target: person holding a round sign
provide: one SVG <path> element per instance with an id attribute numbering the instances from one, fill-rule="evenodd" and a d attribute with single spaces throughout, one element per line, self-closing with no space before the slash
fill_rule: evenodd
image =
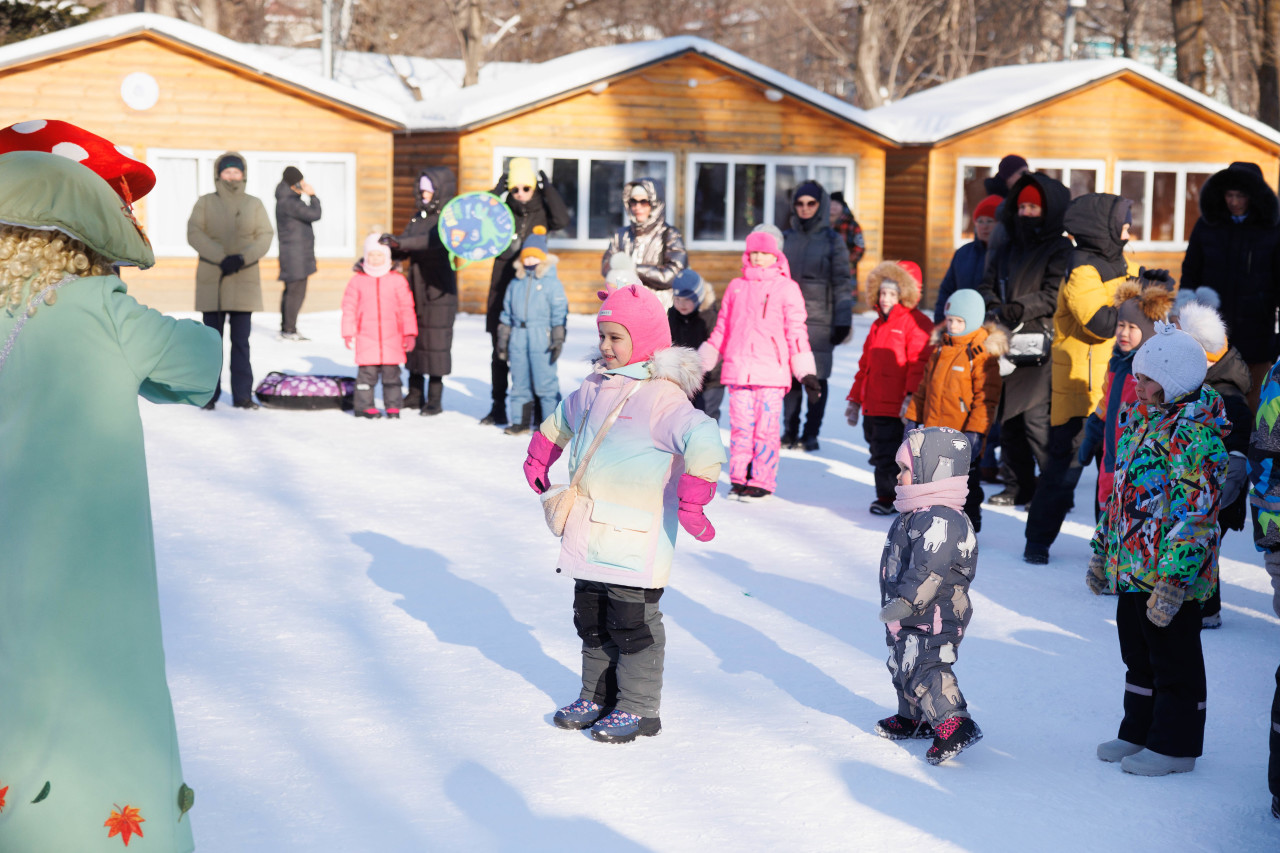
<path id="1" fill-rule="evenodd" d="M 414 349 L 408 353 L 409 392 L 404 401 L 405 408 L 420 407 L 421 415 L 436 415 L 442 411 L 443 376 L 451 373 L 451 350 L 454 322 L 458 308 L 457 278 L 449 252 L 438 232 L 440 210 L 456 195 L 456 180 L 452 171 L 444 167 L 427 167 L 421 171 L 415 185 L 417 212 L 399 236 L 383 235 L 383 241 L 393 248 L 393 258 L 410 260 L 409 280 L 417 315 L 418 333 Z"/>
<path id="2" fill-rule="evenodd" d="M 643 177 L 627 182 L 624 187 L 623 196 L 628 224 L 617 230 L 602 257 L 601 276 L 609 274 L 611 258 L 617 253 L 627 254 L 634 260 L 637 274 L 644 285 L 656 294 L 665 309 L 673 306 L 673 281 L 689 265 L 681 231 L 665 221 L 665 205 L 662 181 L 654 178 Z"/>

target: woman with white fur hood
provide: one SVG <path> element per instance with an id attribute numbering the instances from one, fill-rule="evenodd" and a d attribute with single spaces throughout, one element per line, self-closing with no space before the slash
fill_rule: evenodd
<path id="1" fill-rule="evenodd" d="M 1220 302 L 1217 292 L 1206 286 L 1193 290 L 1185 288 L 1178 293 L 1174 311 L 1174 322 L 1204 347 L 1208 361 L 1208 370 L 1205 380 L 1223 399 L 1231 431 L 1223 440 L 1230 457 L 1225 480 L 1221 485 L 1221 497 L 1218 521 L 1220 531 L 1243 530 L 1247 513 L 1247 456 L 1254 417 L 1249 401 L 1251 386 L 1250 370 L 1239 351 L 1229 342 L 1224 321 L 1218 311 Z M 1221 601 L 1219 584 L 1215 583 L 1212 594 L 1202 607 L 1203 628 L 1221 627 Z"/>

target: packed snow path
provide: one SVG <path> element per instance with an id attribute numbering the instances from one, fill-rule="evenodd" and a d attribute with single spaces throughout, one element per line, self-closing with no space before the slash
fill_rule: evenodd
<path id="1" fill-rule="evenodd" d="M 1048 567 L 1022 563 L 1024 513 L 985 509 L 973 620 L 955 671 L 985 740 L 936 769 L 923 762 L 927 741 L 894 743 L 874 735 L 874 722 L 896 710 L 878 611 L 877 568 L 889 519 L 867 513 L 873 494 L 862 433 L 845 425 L 842 410 L 861 342 L 839 349 L 819 453 L 784 452 L 777 496 L 756 505 L 717 499 L 706 510 L 719 535 L 703 546 L 682 533 L 663 609 L 669 638 L 660 736 L 614 747 L 551 726 L 550 713 L 578 696 L 579 642 L 572 625 L 570 580 L 555 573 L 557 546 L 519 469 L 528 441 L 476 423 L 489 408 L 489 342 L 480 316 L 461 316 L 441 416 L 366 423 L 336 412 L 239 411 L 224 401 L 215 412 L 143 403 L 168 664 L 199 851 L 671 851 L 1026 850 L 1276 850 L 1280 823 L 1268 814 L 1266 756 L 1273 674 L 1280 659 L 1280 621 L 1272 614 L 1268 579 L 1246 533 L 1230 532 L 1223 551 L 1223 629 L 1204 633 L 1210 692 L 1205 754 L 1192 774 L 1153 779 L 1136 778 L 1094 758 L 1095 744 L 1114 737 L 1121 713 L 1123 674 L 1114 627 L 1115 599 L 1091 596 L 1084 585 L 1093 477 L 1087 473 Z M 277 342 L 278 315 L 254 315 L 253 362 L 259 380 L 270 370 L 354 374 L 334 313 L 304 314 L 298 327 L 312 342 Z M 592 317 L 573 316 L 560 373 L 565 394 L 583 378 L 595 337 Z"/>

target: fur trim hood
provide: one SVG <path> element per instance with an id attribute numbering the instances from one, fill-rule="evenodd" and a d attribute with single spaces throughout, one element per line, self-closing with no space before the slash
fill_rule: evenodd
<path id="1" fill-rule="evenodd" d="M 1189 302 L 1181 307 L 1177 317 L 1177 325 L 1199 343 L 1208 355 L 1216 355 L 1226 350 L 1228 341 L 1225 324 L 1217 311 L 1206 305 L 1196 302 Z"/>
<path id="2" fill-rule="evenodd" d="M 1113 299 L 1113 305 L 1117 308 L 1132 299 L 1137 299 L 1143 315 L 1152 321 L 1165 320 L 1174 307 L 1175 301 L 1175 294 L 1162 285 L 1154 284 L 1143 286 L 1138 279 L 1129 278 L 1118 286 Z"/>
<path id="3" fill-rule="evenodd" d="M 1280 220 L 1280 201 L 1267 183 L 1260 168 L 1256 164 L 1248 162 L 1234 162 L 1228 168 L 1215 173 L 1206 180 L 1199 196 L 1201 216 L 1211 225 L 1220 225 L 1230 221 L 1230 214 L 1225 201 L 1225 193 L 1229 190 L 1243 191 L 1249 196 L 1250 204 L 1248 220 L 1255 221 L 1263 227 L 1274 227 Z"/>
<path id="4" fill-rule="evenodd" d="M 878 311 L 878 297 L 882 282 L 887 278 L 898 285 L 899 302 L 907 308 L 915 308 L 919 303 L 921 297 L 919 285 L 907 270 L 893 260 L 882 261 L 868 274 L 867 281 L 868 303 Z"/>
<path id="5" fill-rule="evenodd" d="M 680 346 L 671 346 L 656 351 L 648 363 L 650 378 L 669 380 L 680 388 L 690 399 L 702 389 L 704 372 L 701 360 L 696 350 Z M 607 372 L 602 359 L 595 359 L 593 363 L 593 372 L 599 373 Z"/>
<path id="6" fill-rule="evenodd" d="M 548 254 L 546 258 L 538 263 L 534 269 L 534 277 L 540 279 L 545 277 L 549 271 L 553 271 L 560 260 L 556 254 Z M 524 264 L 517 261 L 514 274 L 516 278 L 524 278 L 528 273 L 528 269 Z"/>
<path id="7" fill-rule="evenodd" d="M 979 335 L 973 332 L 958 336 L 952 336 L 946 331 L 945 322 L 935 326 L 930 339 L 930 345 L 936 348 L 943 344 L 943 338 L 950 338 L 952 343 L 964 343 L 976 346 L 987 353 L 998 357 L 1007 354 L 1009 347 L 1009 339 L 1007 331 L 1000 325 L 992 321 L 988 321 L 980 328 L 986 335 Z"/>

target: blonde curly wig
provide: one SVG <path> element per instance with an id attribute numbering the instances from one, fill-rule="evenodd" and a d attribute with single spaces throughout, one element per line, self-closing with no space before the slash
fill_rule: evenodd
<path id="1" fill-rule="evenodd" d="M 80 242 L 58 231 L 34 229 L 10 225 L 0 225 L 0 307 L 9 310 L 22 310 L 22 303 L 33 299 L 47 286 L 56 283 L 67 275 L 94 276 L 111 274 L 113 266 L 110 260 L 98 254 Z M 47 304 L 54 304 L 57 295 L 54 291 L 46 300 Z"/>

